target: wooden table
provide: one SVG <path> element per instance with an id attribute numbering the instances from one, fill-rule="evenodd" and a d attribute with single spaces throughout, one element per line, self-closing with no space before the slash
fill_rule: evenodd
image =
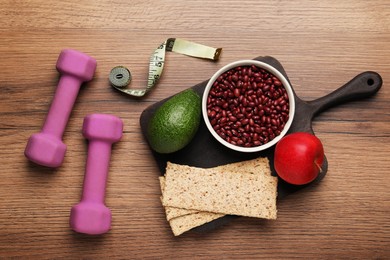
<path id="1" fill-rule="evenodd" d="M 170 1 L 0 1 L 0 167 L 0 257 L 51 258 L 191 259 L 318 258 L 390 259 L 390 195 L 389 190 L 390 172 L 390 92 L 387 85 L 390 80 L 390 4 L 387 0 L 367 1 L 248 1 Z M 282 63 L 298 95 L 308 101 L 330 93 L 363 71 L 371 70 L 382 74 L 384 85 L 378 94 L 371 98 L 338 106 L 318 116 L 313 125 L 316 135 L 322 140 L 329 163 L 328 174 L 322 182 L 292 195 L 278 202 L 278 219 L 274 221 L 239 218 L 216 230 L 206 233 L 188 232 L 179 237 L 172 236 L 159 199 L 158 169 L 140 129 L 139 118 L 142 111 L 154 103 L 207 79 L 224 64 L 240 59 L 250 59 L 262 55 L 272 55 Z M 107 188 L 106 201 L 113 214 L 112 230 L 99 238 L 81 235 L 69 230 L 69 208 L 80 200 L 88 144 L 81 134 L 82 119 L 89 113 L 110 113 L 121 117 L 125 123 L 123 139 L 114 146 Z M 62 166 L 54 170 L 32 164 L 23 155 L 28 136 L 40 130 L 59 80 L 55 65 L 59 52 L 65 48 L 74 48 L 97 58 L 98 66 L 93 81 L 82 87 L 63 137 L 68 149 Z M 132 88 L 145 87 L 149 56 L 155 48 L 169 37 L 177 37 L 224 49 L 218 63 L 167 52 L 165 69 L 158 86 L 146 97 L 137 99 L 121 94 L 109 86 L 108 75 L 113 66 L 122 65 L 129 67 L 133 75 Z"/>

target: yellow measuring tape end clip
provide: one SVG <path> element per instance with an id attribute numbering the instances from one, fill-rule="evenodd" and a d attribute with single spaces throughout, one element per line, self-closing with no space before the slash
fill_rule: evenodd
<path id="1" fill-rule="evenodd" d="M 168 50 L 178 53 L 193 57 L 214 60 L 214 61 L 218 60 L 222 50 L 222 48 L 214 48 L 200 44 L 181 39 L 177 38 L 171 38 L 167 40 L 167 51 Z"/>

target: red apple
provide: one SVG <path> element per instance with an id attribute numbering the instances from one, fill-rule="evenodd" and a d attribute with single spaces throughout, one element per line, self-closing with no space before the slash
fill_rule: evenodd
<path id="1" fill-rule="evenodd" d="M 323 146 L 319 138 L 312 134 L 304 132 L 297 132 L 285 136 L 278 142 L 275 148 L 274 165 L 276 171 L 280 178 L 291 184 L 297 185 L 301 185 L 309 183 L 317 177 L 321 170 L 321 166 L 324 160 L 324 151 Z"/>

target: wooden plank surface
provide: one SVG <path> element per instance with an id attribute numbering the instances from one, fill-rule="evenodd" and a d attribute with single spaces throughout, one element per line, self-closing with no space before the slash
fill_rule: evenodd
<path id="1" fill-rule="evenodd" d="M 387 0 L 365 1 L 248 1 L 170 1 L 4 1 L 0 2 L 0 187 L 0 257 L 49 258 L 193 259 L 255 259 L 323 258 L 390 259 L 390 196 L 389 191 L 390 173 L 390 95 L 388 84 L 390 77 L 390 4 Z M 177 238 L 172 235 L 159 200 L 158 168 L 140 132 L 139 117 L 144 109 L 158 101 L 207 79 L 218 69 L 229 62 L 267 55 L 274 56 L 282 63 L 298 96 L 306 100 L 316 99 L 336 89 L 363 71 L 372 70 L 382 75 L 384 84 L 378 94 L 372 98 L 343 105 L 325 112 L 315 119 L 313 129 L 323 143 L 329 163 L 328 174 L 321 183 L 290 196 L 278 204 L 278 219 L 274 221 L 240 218 L 208 234 L 189 232 Z M 112 113 L 122 118 L 125 126 L 123 140 L 114 145 L 107 187 L 106 203 L 113 213 L 112 231 L 100 237 L 91 237 L 77 234 L 69 229 L 69 210 L 80 198 L 85 165 L 87 145 L 80 131 L 84 116 L 91 113 Z M 59 53 L 63 48 L 74 48 L 97 58 L 98 65 L 94 80 L 81 89 L 63 138 L 68 147 L 63 166 L 54 170 L 34 165 L 25 158 L 23 153 L 28 137 L 40 130 L 58 82 L 58 73 L 54 67 Z M 178 37 L 215 47 L 223 47 L 223 52 L 218 62 L 200 60 L 168 52 L 164 73 L 156 89 L 143 99 L 132 99 L 112 89 L 108 83 L 108 74 L 113 66 L 122 65 L 129 67 L 133 75 L 132 87 L 143 87 L 146 83 L 149 56 L 155 48 L 169 37 Z"/>

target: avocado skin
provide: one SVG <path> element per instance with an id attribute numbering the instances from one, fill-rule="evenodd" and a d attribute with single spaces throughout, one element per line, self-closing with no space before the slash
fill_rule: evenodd
<path id="1" fill-rule="evenodd" d="M 149 144 L 154 151 L 164 154 L 175 152 L 185 147 L 193 138 L 198 130 L 201 114 L 201 98 L 196 92 L 191 89 L 188 89 L 173 96 L 157 109 L 149 122 L 147 130 L 147 137 Z"/>

